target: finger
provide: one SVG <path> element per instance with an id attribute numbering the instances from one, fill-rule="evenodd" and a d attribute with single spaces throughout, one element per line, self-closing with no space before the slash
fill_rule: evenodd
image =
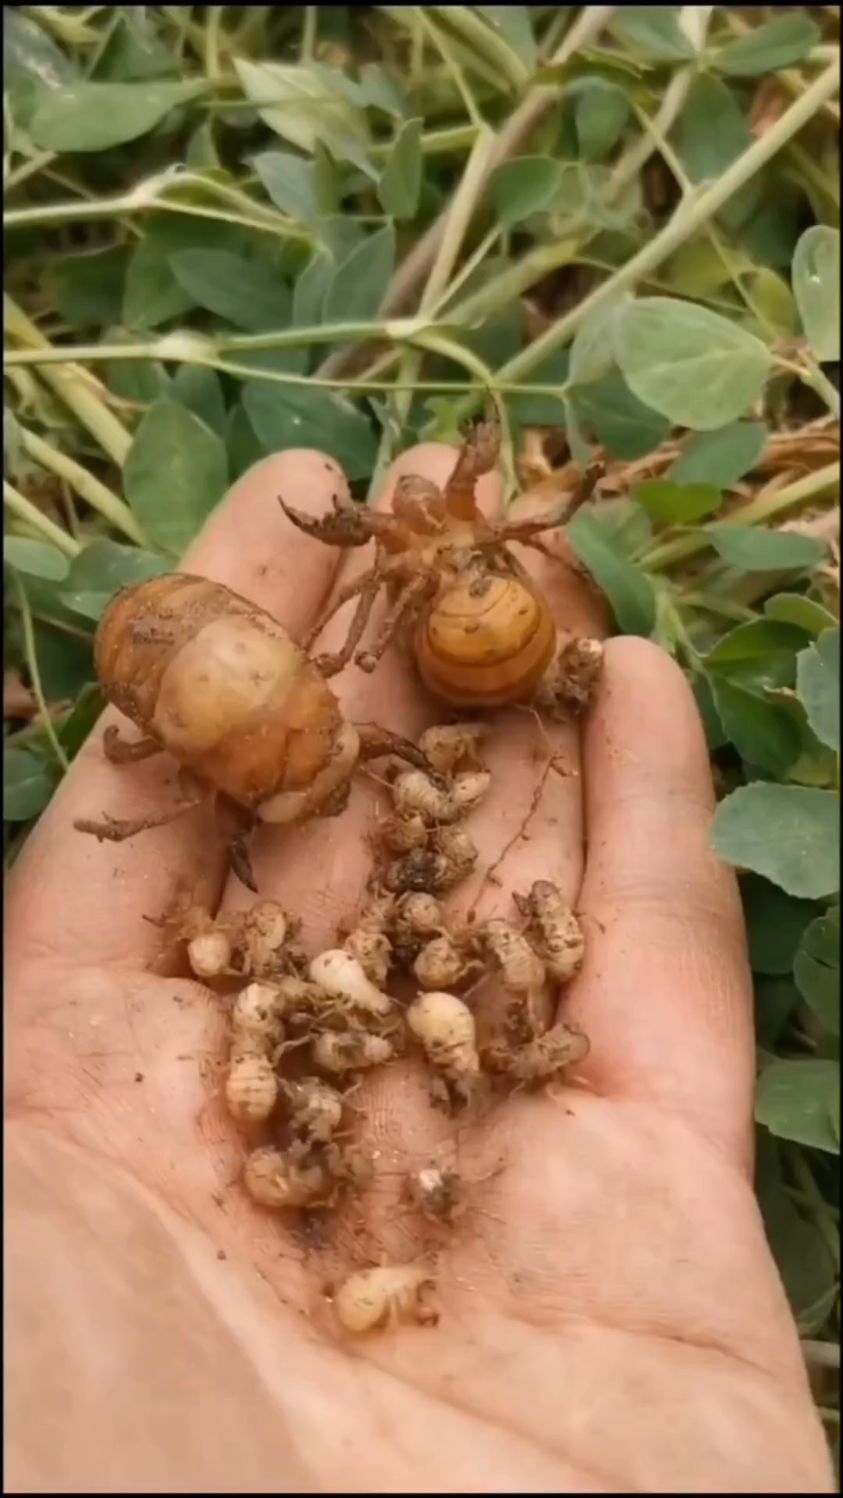
<path id="1" fill-rule="evenodd" d="M 459 892 L 459 904 L 477 916 L 512 915 L 511 891 L 525 893 L 537 877 L 553 881 L 570 903 L 578 896 L 584 866 L 579 724 L 545 722 L 529 709 L 519 708 L 496 714 L 486 753 L 498 793 L 473 821 L 472 832 L 480 850 L 477 875 Z M 559 527 L 541 535 L 550 556 L 514 542 L 509 546 L 550 608 L 561 636 L 605 637 L 611 620 L 603 598 L 574 564 L 575 559 Z M 558 512 L 558 495 L 542 500 L 526 497 L 509 507 L 506 519 L 515 521 Z"/>
<path id="2" fill-rule="evenodd" d="M 339 817 L 314 819 L 298 828 L 258 828 L 249 851 L 261 896 L 281 900 L 302 919 L 302 939 L 307 945 L 333 943 L 337 921 L 354 911 L 372 867 L 371 837 L 382 798 L 376 778 L 378 764 L 356 774 L 348 807 Z M 398 648 L 391 646 L 370 676 L 352 663 L 329 683 L 350 722 L 376 722 L 398 734 L 414 738 L 428 725 L 448 716 L 447 711 L 427 697 L 419 683 L 411 660 Z M 389 469 L 376 502 L 378 508 L 388 508 L 398 479 L 405 475 L 417 475 L 443 485 L 453 467 L 456 451 L 446 444 L 428 443 L 404 453 Z M 319 653 L 336 651 L 345 639 L 356 602 L 351 601 L 330 621 L 313 648 Z M 360 548 L 345 555 L 333 582 L 332 596 L 372 564 L 371 548 Z M 500 504 L 501 484 L 496 473 L 483 478 L 478 486 L 483 505 L 493 510 Z M 230 880 L 223 900 L 226 908 L 243 908 L 251 899 L 239 881 Z M 377 630 L 386 608 L 383 597 L 375 607 L 366 637 Z M 330 553 L 330 549 L 315 541 L 306 542 L 313 551 Z M 263 601 L 259 583 L 255 601 Z"/>
<path id="3" fill-rule="evenodd" d="M 742 913 L 735 879 L 708 847 L 714 800 L 705 738 L 693 697 L 681 671 L 667 655 L 643 639 L 623 638 L 608 643 L 603 681 L 585 734 L 584 759 L 588 853 L 581 905 L 587 935 L 584 972 L 572 988 L 565 1012 L 586 1029 L 592 1045 L 586 1071 L 597 1091 L 656 1106 L 689 1119 L 689 1123 L 746 1161 L 751 1140 L 751 1097 L 754 1072 L 751 991 Z"/>
<path id="4" fill-rule="evenodd" d="M 98 725 L 26 846 L 8 886 L 10 943 L 19 951 L 48 951 L 63 959 L 131 963 L 153 961 L 163 946 L 160 932 L 143 917 L 161 917 L 181 895 L 216 901 L 223 880 L 225 855 L 207 807 L 186 814 L 172 825 L 145 832 L 121 844 L 102 843 L 73 829 L 75 818 L 155 816 L 176 801 L 175 763 L 165 754 L 143 764 L 115 767 L 103 756 L 101 727 L 126 720 L 110 709 Z M 337 563 L 329 549 L 313 546 L 285 517 L 275 499 L 280 491 L 298 507 L 322 514 L 334 493 L 348 492 L 335 462 L 306 449 L 275 455 L 255 466 L 233 488 L 183 560 L 182 569 L 205 575 L 260 601 L 295 636 L 310 624 L 330 588 Z"/>

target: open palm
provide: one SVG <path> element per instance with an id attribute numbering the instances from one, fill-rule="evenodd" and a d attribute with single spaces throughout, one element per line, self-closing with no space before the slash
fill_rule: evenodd
<path id="1" fill-rule="evenodd" d="M 74 817 L 146 815 L 172 796 L 175 765 L 164 760 L 117 770 L 104 759 L 98 728 L 21 856 L 7 891 L 7 1245 L 7 1481 L 13 1491 L 737 1491 L 828 1492 L 833 1486 L 823 1436 L 811 1406 L 795 1330 L 765 1240 L 751 1185 L 753 1047 L 749 977 L 735 880 L 706 849 L 712 801 L 706 750 L 693 701 L 677 667 L 646 641 L 611 640 L 597 701 L 583 732 L 544 726 L 525 710 L 496 715 L 487 753 L 493 792 L 470 826 L 480 850 L 478 874 L 459 891 L 459 905 L 510 916 L 512 895 L 539 877 L 555 880 L 581 912 L 587 935 L 586 966 L 566 998 L 566 1012 L 590 1034 L 592 1052 L 570 1085 L 547 1096 L 511 1096 L 476 1126 L 454 1125 L 430 1108 L 424 1071 L 411 1061 L 372 1075 L 354 1098 L 359 1136 L 376 1152 L 377 1182 L 364 1201 L 348 1204 L 320 1243 L 250 1205 L 235 1182 L 244 1150 L 220 1103 L 225 1021 L 217 999 L 179 975 L 156 920 L 187 894 L 231 907 L 250 898 L 226 873 L 209 818 L 202 810 L 115 848 L 72 831 Z M 345 480 L 321 454 L 292 451 L 264 461 L 239 483 L 184 563 L 261 603 L 297 636 L 365 558 L 337 556 L 294 530 L 274 500 L 279 491 L 297 508 L 322 513 Z M 346 814 L 295 830 L 262 830 L 251 849 L 259 889 L 302 917 L 304 943 L 318 951 L 360 900 L 372 859 L 367 838 L 380 794 L 375 777 L 360 775 Z M 353 1264 L 435 1257 L 442 1320 L 436 1330 L 406 1327 L 348 1344 L 337 1339 L 324 1289 Z M 352 666 L 334 684 L 349 717 L 412 735 L 442 716 L 395 654 L 369 679 Z M 402 1171 L 432 1160 L 455 1165 L 470 1185 L 471 1209 L 448 1236 L 424 1230 L 399 1200 Z M 539 561 L 541 581 L 564 627 L 597 632 L 600 612 L 588 588 L 560 563 Z M 454 461 L 452 449 L 429 445 L 404 456 L 392 474 L 417 471 L 441 483 Z M 344 611 L 319 645 L 330 650 L 344 635 Z M 480 486 L 490 509 L 499 501 L 494 476 Z"/>

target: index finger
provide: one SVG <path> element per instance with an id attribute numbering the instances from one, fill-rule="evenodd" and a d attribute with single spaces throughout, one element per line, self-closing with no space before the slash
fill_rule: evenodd
<path id="1" fill-rule="evenodd" d="M 144 916 L 161 917 L 181 896 L 216 905 L 228 862 L 208 805 L 187 813 L 176 822 L 144 832 L 120 844 L 103 843 L 72 828 L 75 818 L 151 816 L 164 811 L 175 801 L 175 762 L 166 754 L 141 764 L 114 766 L 103 756 L 102 728 L 113 722 L 125 729 L 127 721 L 110 708 L 97 725 L 18 859 L 7 889 L 8 953 L 19 959 L 37 953 L 62 960 L 136 965 L 156 960 L 162 947 L 160 933 Z M 335 462 L 314 450 L 291 450 L 266 458 L 242 477 L 210 519 L 181 564 L 183 569 L 208 577 L 261 604 L 297 638 L 311 624 L 331 586 L 338 562 L 329 548 L 313 546 L 285 517 L 275 499 L 280 491 L 297 507 L 319 514 L 330 507 L 332 494 L 348 494 L 345 480 Z"/>

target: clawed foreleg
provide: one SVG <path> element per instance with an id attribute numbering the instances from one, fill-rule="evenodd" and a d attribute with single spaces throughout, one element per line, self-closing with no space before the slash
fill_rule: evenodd
<path id="1" fill-rule="evenodd" d="M 368 673 L 372 672 L 404 619 L 416 612 L 436 591 L 438 584 L 435 574 L 421 573 L 411 578 L 405 585 L 388 613 L 378 634 L 371 647 L 357 655 L 356 662 L 359 667 Z"/>

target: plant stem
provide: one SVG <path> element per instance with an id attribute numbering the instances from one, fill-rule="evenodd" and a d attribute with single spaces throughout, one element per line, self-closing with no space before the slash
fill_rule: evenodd
<path id="1" fill-rule="evenodd" d="M 63 773 L 69 769 L 69 763 L 67 757 L 57 737 L 48 705 L 43 690 L 38 660 L 32 616 L 27 596 L 19 574 L 12 566 L 9 571 L 22 623 L 24 655 L 31 682 L 32 691 L 37 703 L 43 721 L 42 725 L 55 757 Z"/>
<path id="2" fill-rule="evenodd" d="M 559 87 L 534 85 L 496 135 L 496 146 L 489 159 L 488 176 L 503 161 L 516 152 L 558 99 Z M 395 274 L 382 304 L 382 315 L 391 317 L 409 301 L 415 289 L 427 274 L 445 230 L 447 210 L 439 216 L 404 259 Z M 610 17 L 614 8 L 610 6 L 585 6 L 549 61 L 552 66 L 560 67 L 593 42 Z"/>
<path id="3" fill-rule="evenodd" d="M 11 484 L 4 479 L 3 486 L 4 503 L 11 513 L 33 530 L 41 534 L 44 538 L 71 558 L 75 558 L 81 551 L 80 544 L 61 527 L 57 525 L 46 516 Z"/>
<path id="4" fill-rule="evenodd" d="M 517 88 L 522 87 L 529 77 L 528 69 L 508 45 L 482 17 L 476 15 L 471 8 L 461 6 L 431 6 L 432 10 L 452 28 L 460 33 L 467 44 L 481 54 Z"/>
<path id="5" fill-rule="evenodd" d="M 815 497 L 839 482 L 839 464 L 833 463 L 773 492 L 762 492 L 752 501 L 737 512 L 719 523 L 736 527 L 752 526 L 770 519 L 793 505 Z M 640 565 L 650 571 L 660 570 L 679 560 L 684 560 L 708 548 L 712 544 L 705 531 L 698 531 L 655 546 L 641 557 Z"/>
<path id="6" fill-rule="evenodd" d="M 679 205 L 671 219 L 658 234 L 569 313 L 561 318 L 532 344 L 502 366 L 498 373 L 501 379 L 517 381 L 570 340 L 587 317 L 606 301 L 633 286 L 637 281 L 660 265 L 718 212 L 729 199 L 742 187 L 812 118 L 824 101 L 835 93 L 839 84 L 839 61 L 835 60 L 761 138 L 755 141 L 719 178 Z M 470 414 L 477 401 L 462 403 L 458 414 L 462 417 Z"/>
<path id="7" fill-rule="evenodd" d="M 223 6 L 208 6 L 204 37 L 205 43 L 205 60 L 206 74 L 210 82 L 215 82 L 220 76 L 221 71 L 220 62 L 220 31 Z"/>
<path id="8" fill-rule="evenodd" d="M 62 453 L 42 438 L 25 428 L 19 427 L 22 442 L 25 449 L 37 462 L 64 480 L 93 508 L 138 546 L 145 546 L 144 536 L 128 505 L 83 466 L 67 455 Z"/>
<path id="9" fill-rule="evenodd" d="M 176 177 L 169 171 L 141 181 L 130 191 L 114 197 L 61 202 L 5 211 L 3 218 L 4 228 L 41 227 L 51 224 L 117 218 L 123 214 L 154 210 L 236 223 L 285 238 L 311 243 L 312 232 L 270 208 L 255 202 L 244 193 L 197 173 L 181 172 Z M 168 188 L 199 187 L 212 198 L 229 207 L 229 211 L 191 203 L 165 195 Z"/>
<path id="10" fill-rule="evenodd" d="M 30 347 L 27 352 L 44 355 L 45 366 L 54 357 L 66 367 L 53 370 L 44 368 L 42 377 L 55 393 L 74 413 L 82 426 L 94 436 L 102 448 L 121 468 L 132 442 L 132 436 L 107 407 L 96 392 L 97 383 L 91 375 L 50 344 L 12 298 L 4 294 L 5 329 Z"/>

